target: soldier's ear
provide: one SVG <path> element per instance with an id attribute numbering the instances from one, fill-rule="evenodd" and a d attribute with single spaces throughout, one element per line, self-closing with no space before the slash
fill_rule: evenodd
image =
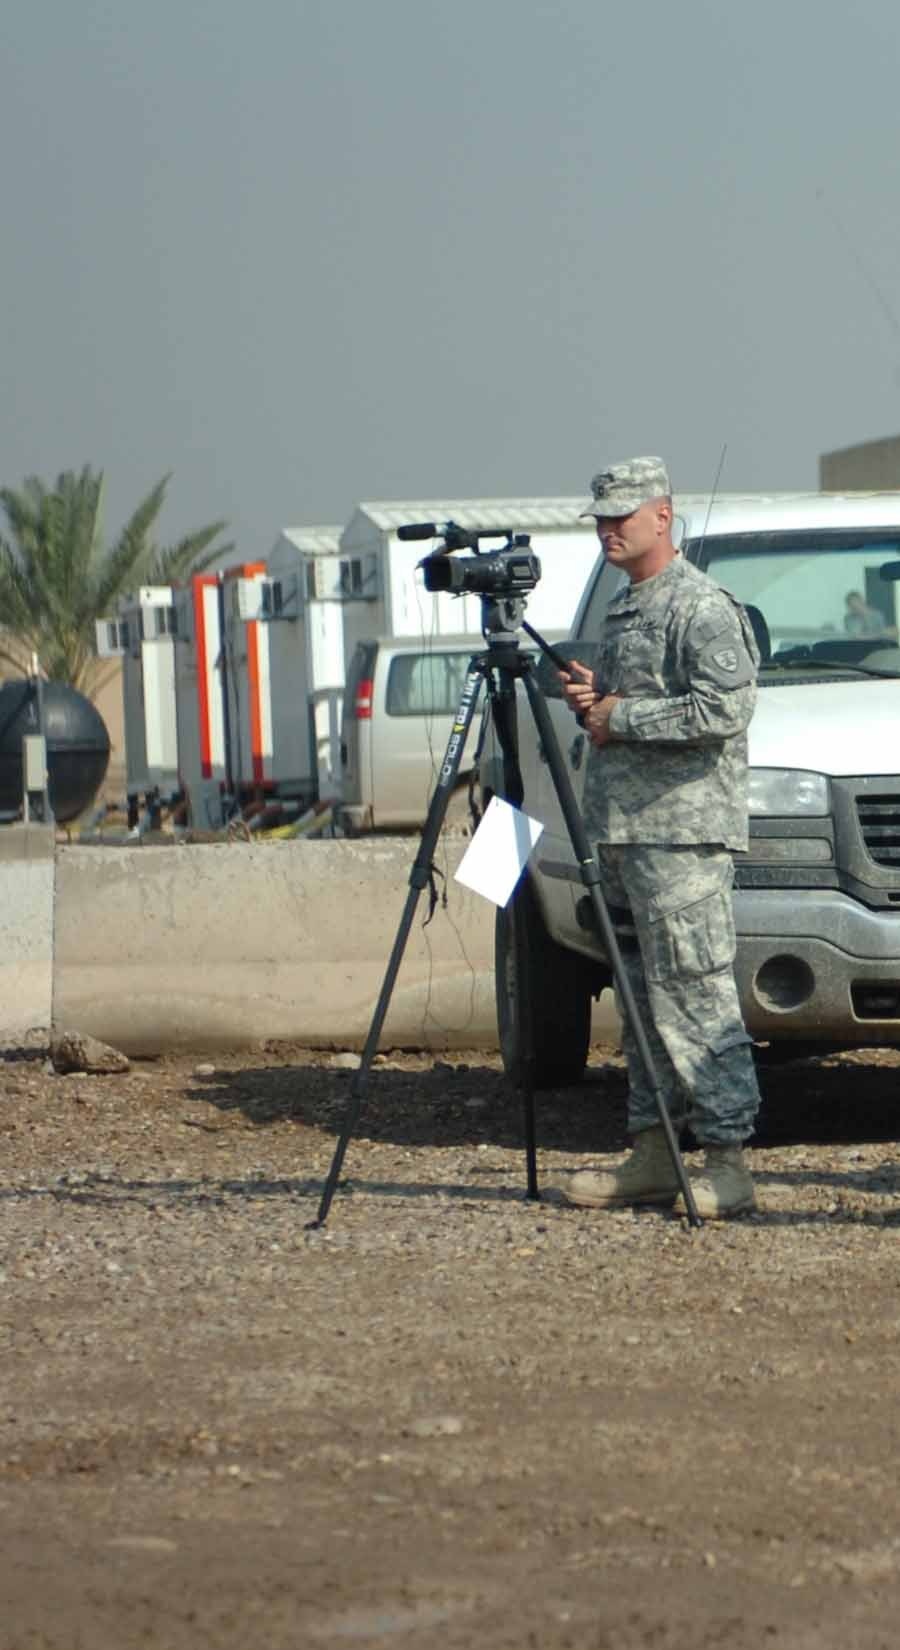
<path id="1" fill-rule="evenodd" d="M 661 533 L 667 531 L 671 534 L 674 518 L 674 514 L 671 500 L 663 498 L 656 502 L 655 509 L 658 528 Z"/>

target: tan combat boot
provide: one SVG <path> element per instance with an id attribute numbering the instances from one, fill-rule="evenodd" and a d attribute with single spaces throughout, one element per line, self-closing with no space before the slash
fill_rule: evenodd
<path id="1" fill-rule="evenodd" d="M 577 1172 L 559 1189 L 567 1203 L 590 1208 L 609 1208 L 632 1204 L 651 1204 L 668 1206 L 674 1203 L 679 1187 L 662 1125 L 638 1132 L 632 1151 L 623 1162 L 607 1170 Z"/>
<path id="2" fill-rule="evenodd" d="M 756 1203 L 753 1181 L 744 1161 L 741 1145 L 711 1145 L 706 1146 L 704 1168 L 691 1173 L 689 1179 L 698 1214 L 703 1219 L 713 1220 L 726 1218 L 755 1209 Z M 683 1197 L 679 1196 L 676 1205 L 676 1213 L 686 1214 L 686 1210 Z"/>

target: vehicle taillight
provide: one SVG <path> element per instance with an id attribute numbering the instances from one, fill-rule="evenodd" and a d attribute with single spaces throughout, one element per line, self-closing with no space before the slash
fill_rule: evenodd
<path id="1" fill-rule="evenodd" d="M 362 679 L 357 686 L 354 702 L 354 715 L 357 720 L 366 720 L 371 719 L 372 713 L 373 691 L 373 679 Z"/>

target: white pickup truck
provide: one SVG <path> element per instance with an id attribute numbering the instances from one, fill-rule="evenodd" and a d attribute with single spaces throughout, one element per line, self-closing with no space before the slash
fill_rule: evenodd
<path id="1" fill-rule="evenodd" d="M 750 731 L 750 848 L 735 857 L 736 972 L 745 1021 L 754 1039 L 789 1054 L 900 1043 L 900 583 L 900 493 L 675 497 L 682 552 L 747 605 L 760 645 L 759 695 Z M 521 682 L 516 685 L 524 809 L 546 826 L 529 864 L 525 894 L 537 1078 L 542 1085 L 577 1080 L 587 1059 L 592 999 L 611 978 Z M 625 575 L 598 559 L 576 614 L 572 639 L 558 649 L 590 664 L 610 598 Z M 508 1069 L 518 1064 L 517 984 L 506 911 L 497 912 L 496 987 L 501 1046 Z M 537 668 L 568 773 L 580 802 L 587 754 L 587 740 L 562 699 L 555 668 L 544 658 Z M 503 794 L 498 749 L 489 733 L 480 765 L 481 795 Z"/>

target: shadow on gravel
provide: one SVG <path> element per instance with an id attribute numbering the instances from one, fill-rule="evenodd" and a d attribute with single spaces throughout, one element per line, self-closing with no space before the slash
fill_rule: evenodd
<path id="1" fill-rule="evenodd" d="M 900 1140 L 900 1064 L 894 1050 L 873 1052 L 870 1056 L 849 1054 L 844 1058 L 832 1057 L 822 1061 L 810 1060 L 759 1072 L 763 1100 L 752 1145 L 758 1147 L 809 1144 L 875 1143 Z"/>
<path id="2" fill-rule="evenodd" d="M 502 1073 L 491 1067 L 438 1061 L 415 1070 L 372 1067 L 355 1135 L 404 1146 L 492 1145 L 515 1148 L 523 1143 L 521 1097 Z M 871 1143 L 900 1140 L 900 1056 L 894 1050 L 799 1062 L 759 1071 L 762 1102 L 753 1147 L 811 1144 Z M 197 1126 L 202 1126 L 202 1111 L 209 1106 L 222 1113 L 237 1112 L 258 1128 L 288 1120 L 335 1137 L 341 1130 L 348 1106 L 353 1073 L 310 1064 L 217 1070 L 210 1078 L 194 1078 L 185 1099 L 198 1105 Z M 601 1061 L 590 1066 L 583 1082 L 576 1087 L 538 1092 L 536 1099 L 538 1138 L 542 1148 L 576 1153 L 620 1151 L 626 1144 L 626 1077 L 622 1064 Z"/>
<path id="3" fill-rule="evenodd" d="M 398 1145 L 442 1147 L 489 1145 L 515 1148 L 523 1145 L 522 1098 L 502 1073 L 485 1066 L 437 1062 L 430 1068 L 413 1071 L 374 1067 L 370 1072 L 355 1137 Z M 348 1108 L 353 1073 L 300 1064 L 295 1067 L 261 1067 L 231 1072 L 221 1069 L 208 1079 L 196 1079 L 185 1092 L 186 1100 L 225 1113 L 238 1111 L 250 1123 L 260 1127 L 288 1120 L 334 1137 L 340 1133 Z M 579 1087 L 539 1092 L 536 1099 L 539 1142 L 545 1149 L 578 1152 L 621 1150 L 625 1144 L 625 1076 L 620 1066 L 593 1066 Z"/>

